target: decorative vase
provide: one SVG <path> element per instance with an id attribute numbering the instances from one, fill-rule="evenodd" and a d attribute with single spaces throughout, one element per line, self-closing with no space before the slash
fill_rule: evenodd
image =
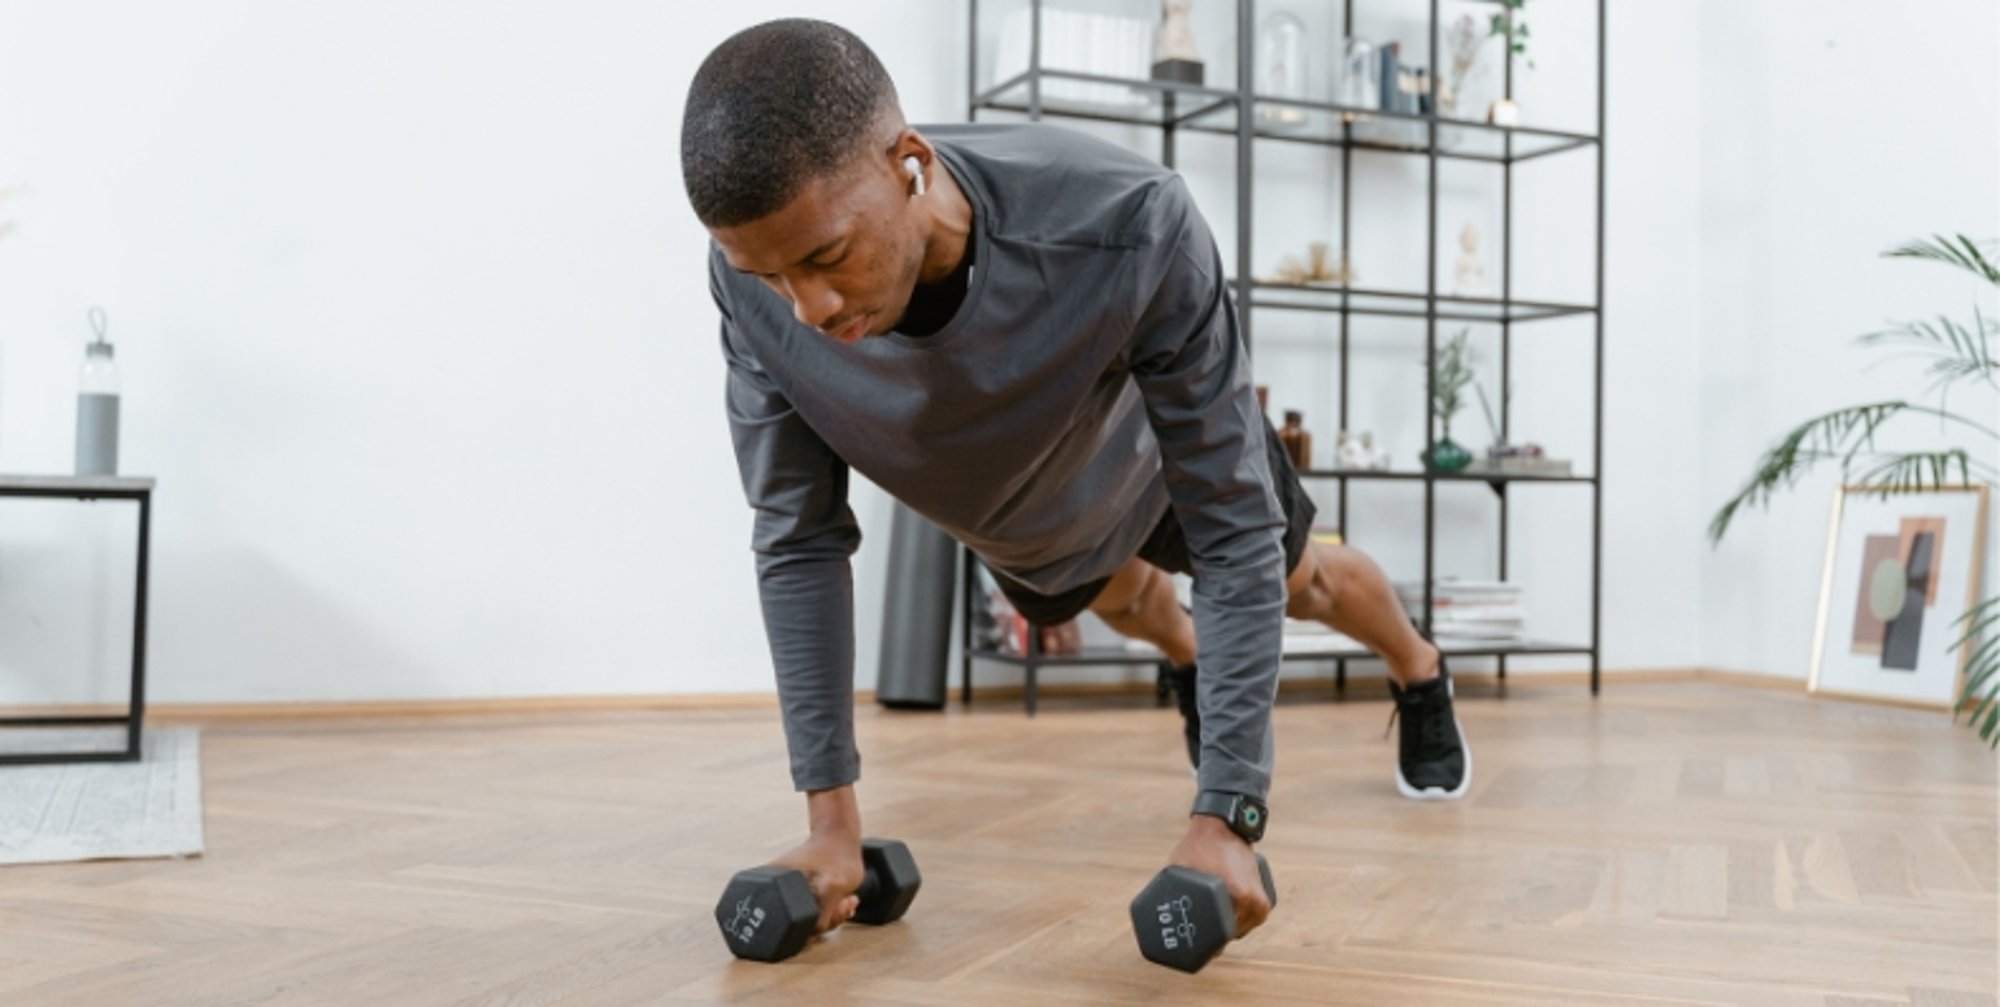
<path id="1" fill-rule="evenodd" d="M 1431 470 L 1443 473 L 1454 473 L 1465 469 L 1472 461 L 1472 454 L 1465 448 L 1452 441 L 1448 434 L 1437 442 L 1427 455 L 1420 454 L 1420 460 Z"/>
<path id="2" fill-rule="evenodd" d="M 1259 31 L 1258 48 L 1258 93 L 1265 97 L 1303 101 L 1308 99 L 1307 31 L 1303 22 L 1294 14 L 1280 12 L 1270 16 Z M 1307 123 L 1306 112 L 1296 107 L 1259 104 L 1256 110 L 1257 119 L 1265 125 L 1285 129 L 1295 129 Z"/>
<path id="3" fill-rule="evenodd" d="M 1151 69 L 1151 79 L 1199 85 L 1204 84 L 1204 66 L 1190 28 L 1191 0 L 1166 0 L 1163 5 L 1162 22 L 1156 38 L 1155 60 Z"/>

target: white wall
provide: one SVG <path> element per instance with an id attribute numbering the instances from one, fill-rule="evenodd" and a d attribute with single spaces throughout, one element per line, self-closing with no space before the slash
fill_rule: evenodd
<path id="1" fill-rule="evenodd" d="M 408 3 L 272 4 L 247 0 L 66 4 L 0 2 L 0 177 L 32 188 L 7 208 L 20 230 L 0 243 L 0 470 L 66 472 L 86 308 L 106 307 L 126 380 L 125 471 L 158 475 L 151 694 L 160 701 L 387 698 L 766 689 L 769 676 L 747 553 L 748 524 L 720 411 L 721 368 L 703 270 L 704 236 L 685 203 L 678 172 L 678 124 L 687 81 L 701 57 L 730 32 L 772 16 L 809 13 L 840 20 L 877 42 L 913 117 L 960 119 L 963 60 L 956 46 L 913 41 L 963 38 L 963 7 L 936 3 Z M 0 504 L 0 702 L 121 695 L 127 580 L 98 574 L 124 569 L 130 515 L 112 514 L 80 531 L 30 505 Z M 879 618 L 880 578 L 861 593 L 868 641 Z M 879 498 L 860 500 L 870 531 L 885 528 Z"/>
<path id="2" fill-rule="evenodd" d="M 1784 431 L 1810 416 L 1863 402 L 1920 397 L 1928 381 L 1912 363 L 1877 366 L 1890 352 L 1856 346 L 1855 337 L 1899 320 L 1949 315 L 1969 325 L 1976 302 L 1990 319 L 2000 315 L 2000 296 L 1947 267 L 1879 258 L 1883 250 L 1934 232 L 2000 238 L 2000 10 L 1988 0 L 1944 0 L 1888 6 L 1856 0 L 1765 0 L 1755 3 L 1710 0 L 1700 5 L 1699 96 L 1702 122 L 1698 435 L 1703 451 L 1699 489 L 1701 508 L 1710 514 L 1743 485 L 1758 455 Z M 1705 657 L 1710 666 L 1805 677 L 1837 471 L 1828 469 L 1740 523 L 1723 546 L 1700 562 Z M 1884 439 L 1885 446 L 1922 450 L 1945 446 L 1935 425 L 1912 422 Z M 1966 387 L 1950 403 L 1958 411 L 2000 426 L 2000 399 Z M 1998 463 L 1992 444 L 1964 442 Z"/>
<path id="3" fill-rule="evenodd" d="M 0 471 L 66 471 L 76 368 L 87 307 L 107 308 L 126 377 L 125 470 L 161 476 L 156 526 L 152 698 L 173 702 L 757 691 L 769 686 L 746 529 L 719 405 L 720 367 L 703 279 L 703 234 L 683 203 L 675 135 L 693 66 L 718 40 L 765 17 L 810 13 L 850 25 L 883 55 L 915 122 L 962 118 L 964 7 L 956 3 L 0 3 L 0 180 L 32 188 L 1 209 L 20 230 L 0 242 Z M 1713 86 L 1686 78 L 1692 56 L 1712 46 L 1805 44 L 1788 25 L 1828 22 L 1806 11 L 1768 17 L 1670 4 L 1614 4 L 1611 27 L 1605 622 L 1607 668 L 1729 663 L 1785 672 L 1804 641 L 1785 627 L 1761 631 L 1719 601 L 1754 575 L 1817 584 L 1817 551 L 1807 558 L 1757 531 L 1710 559 L 1701 551 L 1702 526 L 1724 480 L 1748 460 L 1738 428 L 1772 432 L 1788 412 L 1728 414 L 1767 394 L 1812 383 L 1778 370 L 1745 373 L 1752 386 L 1717 386 L 1703 372 L 1735 351 L 1718 333 L 1744 313 L 1702 307 L 1718 275 L 1710 187 L 1728 190 L 1711 118 L 1742 128 L 1755 104 L 1725 102 Z M 130 514 L 109 508 L 0 503 L 0 701 L 115 697 L 121 691 Z M 1854 250 L 1867 282 L 1908 267 L 1868 256 L 1885 242 L 1929 228 L 1984 226 L 1926 186 L 1845 185 L 1810 152 L 1852 154 L 1875 128 L 1827 113 L 1815 131 L 1762 138 L 1764 169 L 1784 164 L 1857 219 L 1858 193 L 1890 204 Z M 1578 490 L 1543 489 L 1516 508 L 1515 557 L 1555 622 L 1538 628 L 1575 637 L 1587 496 Z M 1553 323 L 1546 343 L 1516 330 L 1525 398 L 1515 431 L 1582 461 L 1590 456 L 1573 409 L 1590 367 L 1588 326 Z M 1589 260 L 1572 247 L 1579 226 L 1574 166 L 1549 165 L 1556 180 L 1529 184 L 1520 215 L 1547 225 L 1521 237 L 1537 278 L 1587 297 Z M 1536 29 L 1540 68 L 1522 82 L 1529 115 L 1578 127 L 1576 94 L 1588 92 L 1588 63 L 1562 59 L 1569 35 L 1594 31 L 1584 0 L 1547 0 Z M 1993 169 L 1992 132 L 1913 92 L 1938 75 L 1905 74 L 1899 141 L 1861 178 L 1881 182 L 1942 136 L 1985 138 L 1949 170 L 1962 176 Z M 1324 164 L 1272 155 L 1259 222 L 1281 249 L 1308 236 L 1279 234 L 1290 208 L 1332 219 Z M 1330 428 L 1329 370 L 1310 375 L 1311 333 L 1260 327 L 1260 353 L 1271 350 L 1275 402 L 1298 401 Z M 871 542 L 858 561 L 860 682 L 871 683 L 881 598 L 887 511 L 879 494 L 856 495 Z M 1969 50 L 1935 68 L 1968 67 L 1992 48 L 1991 14 L 1896 13 L 1911 41 L 1936 33 Z M 1408 500 L 1357 500 L 1354 529 L 1392 570 L 1406 576 L 1414 560 L 1403 532 Z M 1234 247 L 1225 147 L 1184 146 L 1184 165 L 1227 247 Z M 1492 560 L 1481 493 L 1445 500 L 1472 533 L 1447 541 L 1440 568 L 1478 573 Z M 1930 300 L 1839 313 L 1811 329 L 1844 335 Z M 1858 40 L 1810 80 L 1883 74 Z M 1391 359 L 1410 334 L 1385 330 L 1372 352 L 1420 396 L 1421 369 Z M 1389 400 L 1357 425 L 1417 432 L 1422 416 Z M 1817 272 L 1802 261 L 1784 264 L 1790 298 L 1808 299 Z M 1902 192 L 1925 188 L 1949 213 L 1897 211 Z M 1447 206 L 1478 207 L 1478 183 L 1452 174 Z M 1814 200 L 1768 221 L 1766 235 L 1812 222 Z M 1361 266 L 1389 281 L 1410 267 L 1387 251 Z M 1813 235 L 1804 262 L 1833 263 L 1844 251 Z M 1692 404 L 1734 417 L 1696 429 Z M 1729 30 L 1735 20 L 1757 20 L 1768 38 Z M 1392 219 L 1406 211 L 1401 196 L 1378 207 Z M 1416 450 L 1412 435 L 1390 440 L 1401 456 Z"/>

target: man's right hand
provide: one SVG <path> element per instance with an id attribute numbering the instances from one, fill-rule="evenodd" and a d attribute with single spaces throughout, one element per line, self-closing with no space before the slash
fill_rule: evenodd
<path id="1" fill-rule="evenodd" d="M 1241 938 L 1264 922 L 1273 909 L 1273 904 L 1264 890 L 1256 856 L 1249 844 L 1230 830 L 1222 820 L 1205 814 L 1189 815 L 1189 830 L 1169 856 L 1169 862 L 1223 880 L 1230 895 L 1236 919 L 1235 938 Z"/>
<path id="2" fill-rule="evenodd" d="M 865 873 L 861 852 L 861 825 L 852 785 L 808 793 L 810 836 L 804 843 L 770 862 L 776 866 L 797 870 L 805 877 L 820 909 L 815 934 L 823 934 L 850 920 L 859 905 L 856 894 Z"/>

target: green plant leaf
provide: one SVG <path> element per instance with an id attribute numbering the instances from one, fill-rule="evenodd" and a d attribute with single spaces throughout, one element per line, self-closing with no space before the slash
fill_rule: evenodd
<path id="1" fill-rule="evenodd" d="M 1896 328 L 1865 334 L 1857 340 L 1867 346 L 1900 345 L 1912 347 L 1914 352 L 1895 355 L 1933 359 L 1927 371 L 1934 379 L 1929 392 L 1962 380 L 1978 380 L 2000 390 L 2000 359 L 1994 354 L 1993 337 L 2000 332 L 2000 325 L 1987 318 L 1975 304 L 1973 325 L 1968 327 L 1942 315 L 1935 321 L 1907 321 Z"/>
<path id="2" fill-rule="evenodd" d="M 1464 327 L 1439 348 L 1434 366 L 1432 408 L 1433 414 L 1447 427 L 1464 403 L 1463 391 L 1474 381 L 1474 372 L 1471 366 L 1469 344 L 1470 330 Z"/>
<path id="3" fill-rule="evenodd" d="M 1891 419 L 1903 415 L 1930 415 L 2000 441 L 2000 432 L 1944 410 L 1898 400 L 1842 408 L 1807 420 L 1785 434 L 1759 458 L 1750 481 L 1714 515 L 1707 531 L 1712 544 L 1719 544 L 1735 519 L 1746 506 L 1765 507 L 1778 492 L 1796 485 L 1817 463 L 1839 458 L 1845 475 L 1852 481 L 1854 462 L 1865 452 L 1873 452 L 1876 432 Z M 1992 475 L 1992 467 L 1972 460 L 1965 450 L 1892 456 L 1860 478 L 1910 485 L 1921 471 L 1944 471 L 1947 461 L 1956 461 L 1964 474 Z"/>
<path id="4" fill-rule="evenodd" d="M 1956 448 L 1938 452 L 1918 452 L 1886 456 L 1873 467 L 1848 478 L 1865 491 L 1873 491 L 1884 497 L 1893 493 L 1916 492 L 1966 485 L 1971 482 L 1971 458 L 1963 448 Z M 1951 475 L 1955 467 L 1958 474 L 1956 478 Z"/>
<path id="5" fill-rule="evenodd" d="M 1965 683 L 1954 706 L 1953 717 L 1955 723 L 1961 711 L 1966 711 L 1967 724 L 1976 724 L 1981 712 L 1991 710 L 2000 694 L 2000 633 L 1995 633 L 1967 657 Z M 2000 595 L 1982 600 L 1952 624 L 1966 627 L 1950 647 L 1961 654 L 1983 635 L 1991 633 L 2000 625 Z M 1994 747 L 2000 748 L 2000 732 L 1981 730 L 1980 737 Z"/>
<path id="6" fill-rule="evenodd" d="M 1994 685 L 2000 682 L 1994 675 L 2000 671 L 2000 637 L 1992 637 L 1968 655 L 1966 685 L 1955 708 L 1973 707 L 1968 719 L 1975 717 L 1995 702 L 1996 692 Z M 1968 649 L 1963 641 L 1950 649 L 1963 654 Z"/>
<path id="7" fill-rule="evenodd" d="M 1952 239 L 1938 234 L 1927 240 L 1911 241 L 1883 253 L 1885 257 L 1922 259 L 1944 263 L 1964 269 L 1983 279 L 1990 284 L 2000 287 L 2000 269 L 1991 262 L 1979 245 L 1967 236 L 1961 234 Z"/>

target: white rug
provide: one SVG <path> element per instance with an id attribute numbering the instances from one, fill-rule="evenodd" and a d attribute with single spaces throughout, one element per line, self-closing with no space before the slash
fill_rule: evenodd
<path id="1" fill-rule="evenodd" d="M 198 856 L 204 850 L 198 729 L 188 727 L 147 729 L 140 762 L 0 766 L 0 864 L 31 864 L 102 859 Z M 79 745 L 76 732 L 57 729 L 11 729 L 0 740 L 0 750 L 9 752 L 74 750 L 78 748 L 122 747 L 123 729 L 100 733 Z"/>

